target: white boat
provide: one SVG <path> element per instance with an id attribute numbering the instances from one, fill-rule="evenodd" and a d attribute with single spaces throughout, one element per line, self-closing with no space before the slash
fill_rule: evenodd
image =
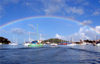
<path id="1" fill-rule="evenodd" d="M 69 44 L 66 46 L 74 46 L 78 44 L 76 44 Z"/>
<path id="2" fill-rule="evenodd" d="M 16 43 L 11 43 L 8 45 L 19 45 Z"/>
<path id="3" fill-rule="evenodd" d="M 100 43 L 99 43 L 97 44 L 96 45 L 96 46 L 100 46 Z"/>
<path id="4" fill-rule="evenodd" d="M 49 44 L 52 46 L 57 46 L 59 44 L 53 43 Z"/>
<path id="5" fill-rule="evenodd" d="M 1 46 L 3 44 L 1 43 L 0 43 Z"/>
<path id="6" fill-rule="evenodd" d="M 31 43 L 24 43 L 24 46 L 27 46 Z"/>

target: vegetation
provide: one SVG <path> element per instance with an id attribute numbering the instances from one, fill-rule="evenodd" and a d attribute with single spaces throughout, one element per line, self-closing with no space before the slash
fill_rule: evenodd
<path id="1" fill-rule="evenodd" d="M 1 37 L 0 38 L 0 43 L 4 44 L 8 44 L 11 43 L 7 38 Z"/>
<path id="2" fill-rule="evenodd" d="M 52 38 L 47 40 L 42 41 L 42 43 L 48 43 L 46 42 L 54 43 L 58 43 L 67 42 L 69 42 L 61 39 L 56 38 Z"/>

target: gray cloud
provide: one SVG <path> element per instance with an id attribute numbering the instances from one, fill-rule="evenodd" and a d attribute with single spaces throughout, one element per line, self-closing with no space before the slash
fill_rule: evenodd
<path id="1" fill-rule="evenodd" d="M 95 11 L 94 10 L 93 15 L 96 16 L 100 15 L 100 11 Z"/>
<path id="2" fill-rule="evenodd" d="M 44 11 L 46 15 L 56 15 L 58 13 L 62 15 L 63 16 L 67 14 L 65 13 L 70 14 L 76 14 L 81 15 L 85 13 L 84 9 L 80 7 L 74 7 L 70 6 L 65 2 L 68 0 L 48 0 L 47 2 L 43 0 L 42 0 L 44 5 Z"/>
<path id="3" fill-rule="evenodd" d="M 20 34 L 25 34 L 26 32 L 24 29 L 20 28 L 15 28 L 11 29 L 11 32 L 15 34 L 22 35 Z"/>
<path id="4" fill-rule="evenodd" d="M 85 21 L 81 22 L 83 25 L 87 25 L 92 24 L 92 21 L 90 20 L 83 20 Z"/>
<path id="5" fill-rule="evenodd" d="M 77 14 L 81 15 L 84 14 L 84 10 L 81 8 L 73 7 L 69 7 L 66 11 L 67 13 L 72 14 Z"/>

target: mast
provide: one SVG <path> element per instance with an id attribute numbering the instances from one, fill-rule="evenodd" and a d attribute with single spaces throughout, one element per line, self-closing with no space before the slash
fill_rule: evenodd
<path id="1" fill-rule="evenodd" d="M 41 41 L 41 36 L 42 36 L 40 33 L 40 39 Z"/>
<path id="2" fill-rule="evenodd" d="M 71 42 L 73 45 L 73 37 L 71 37 Z"/>
<path id="3" fill-rule="evenodd" d="M 97 40 L 97 35 L 95 35 L 95 40 Z"/>
<path id="4" fill-rule="evenodd" d="M 37 25 L 37 41 L 39 37 L 38 30 L 38 23 Z"/>
<path id="5" fill-rule="evenodd" d="M 29 43 L 30 41 L 30 31 L 29 33 Z"/>
<path id="6" fill-rule="evenodd" d="M 13 43 L 16 42 L 16 41 L 14 33 L 12 39 L 13 37 Z"/>

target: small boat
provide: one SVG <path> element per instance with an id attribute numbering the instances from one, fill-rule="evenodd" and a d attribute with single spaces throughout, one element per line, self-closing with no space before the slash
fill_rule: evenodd
<path id="1" fill-rule="evenodd" d="M 0 43 L 1 46 L 3 44 L 1 43 Z"/>
<path id="2" fill-rule="evenodd" d="M 99 43 L 97 44 L 96 45 L 96 46 L 100 46 L 100 43 Z"/>
<path id="3" fill-rule="evenodd" d="M 15 43 L 11 43 L 8 45 L 14 45 L 15 46 L 19 44 Z"/>
<path id="4" fill-rule="evenodd" d="M 57 46 L 59 44 L 53 43 L 49 45 L 53 46 Z"/>
<path id="5" fill-rule="evenodd" d="M 67 45 L 67 43 L 61 43 L 58 45 Z"/>
<path id="6" fill-rule="evenodd" d="M 28 47 L 29 44 L 31 44 L 31 42 L 24 42 L 23 46 L 24 45 L 26 47 Z"/>
<path id="7" fill-rule="evenodd" d="M 78 44 L 76 44 L 69 44 L 66 46 L 74 46 Z"/>
<path id="8" fill-rule="evenodd" d="M 24 46 L 27 46 L 31 43 L 24 43 Z"/>
<path id="9" fill-rule="evenodd" d="M 97 41 L 96 44 L 96 46 L 100 46 L 100 41 Z"/>

